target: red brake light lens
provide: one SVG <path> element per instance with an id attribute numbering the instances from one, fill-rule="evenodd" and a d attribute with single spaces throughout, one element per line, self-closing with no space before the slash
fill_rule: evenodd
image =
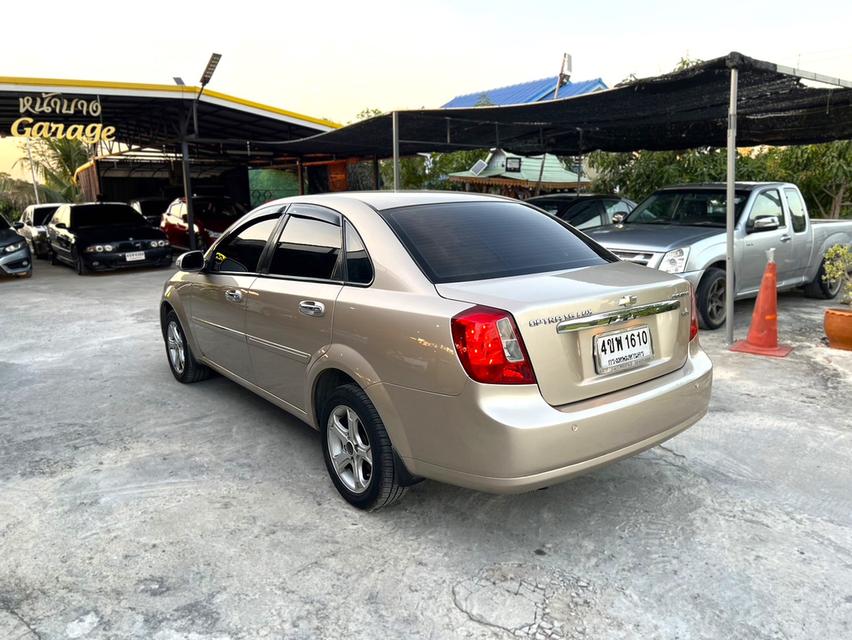
<path id="1" fill-rule="evenodd" d="M 698 336 L 699 330 L 697 311 L 697 305 L 695 291 L 694 287 L 690 285 L 691 310 L 690 315 L 690 331 L 689 340 L 690 342 Z"/>
<path id="2" fill-rule="evenodd" d="M 522 339 L 512 316 L 506 311 L 483 306 L 476 306 L 462 312 L 452 318 L 451 325 L 454 344 L 463 368 L 474 381 L 493 384 L 532 384 L 536 382 L 534 373 Z"/>

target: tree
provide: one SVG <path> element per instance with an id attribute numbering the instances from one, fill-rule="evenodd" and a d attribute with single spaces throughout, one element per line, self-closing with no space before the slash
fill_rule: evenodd
<path id="1" fill-rule="evenodd" d="M 79 188 L 74 180 L 74 175 L 78 167 L 87 162 L 89 158 L 88 150 L 85 144 L 77 140 L 59 139 L 38 139 L 31 144 L 32 164 L 24 146 L 21 147 L 23 154 L 16 164 L 21 164 L 29 170 L 31 166 L 47 189 L 57 195 L 59 201 L 72 202 L 79 200 L 81 194 Z"/>
<path id="2" fill-rule="evenodd" d="M 32 183 L 14 178 L 8 174 L 0 172 L 0 211 L 10 222 L 18 219 L 26 206 L 36 203 Z M 40 185 L 38 185 L 40 202 L 50 202 L 61 201 L 60 195 Z"/>

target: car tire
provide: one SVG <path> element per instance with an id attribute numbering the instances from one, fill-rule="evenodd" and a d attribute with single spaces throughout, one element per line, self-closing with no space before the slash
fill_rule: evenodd
<path id="1" fill-rule="evenodd" d="M 395 462 L 392 444 L 376 409 L 364 391 L 355 384 L 339 386 L 330 394 L 321 407 L 320 415 L 321 437 L 324 460 L 331 480 L 343 498 L 352 505 L 360 509 L 371 511 L 386 507 L 399 500 L 405 493 L 406 487 L 402 486 Z"/>
<path id="2" fill-rule="evenodd" d="M 49 252 L 49 256 L 50 264 L 54 266 L 56 266 L 60 264 L 56 254 L 54 251 L 50 250 Z"/>
<path id="3" fill-rule="evenodd" d="M 75 270 L 78 275 L 85 275 L 89 273 L 89 269 L 85 264 L 83 257 L 78 253 L 75 260 Z"/>
<path id="4" fill-rule="evenodd" d="M 709 330 L 719 329 L 725 322 L 725 313 L 726 273 L 722 268 L 710 267 L 704 274 L 698 286 L 696 293 L 696 300 L 699 324 L 702 329 Z"/>
<path id="5" fill-rule="evenodd" d="M 832 299 L 836 297 L 842 288 L 842 282 L 828 283 L 823 280 L 825 273 L 825 262 L 823 259 L 814 280 L 804 286 L 804 292 L 807 297 L 821 299 Z"/>
<path id="6" fill-rule="evenodd" d="M 169 367 L 175 379 L 184 384 L 195 383 L 209 378 L 212 372 L 209 367 L 198 362 L 194 357 L 176 312 L 172 310 L 167 314 L 163 329 L 164 340 Z"/>

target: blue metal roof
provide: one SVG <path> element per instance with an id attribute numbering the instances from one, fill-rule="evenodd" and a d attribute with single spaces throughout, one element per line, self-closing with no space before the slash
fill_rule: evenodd
<path id="1" fill-rule="evenodd" d="M 553 99 L 554 90 L 557 78 L 553 77 L 457 96 L 441 108 L 468 107 L 490 105 L 494 106 L 531 103 Z M 601 78 L 578 82 L 568 82 L 559 89 L 558 98 L 566 98 L 589 93 L 596 90 L 608 88 Z"/>

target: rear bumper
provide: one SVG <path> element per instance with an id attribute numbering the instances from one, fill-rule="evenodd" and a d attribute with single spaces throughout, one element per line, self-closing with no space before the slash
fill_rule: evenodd
<path id="1" fill-rule="evenodd" d="M 32 269 L 32 258 L 29 248 L 25 245 L 24 247 L 14 252 L 7 254 L 6 253 L 0 254 L 0 272 L 9 275 L 21 275 L 29 273 Z"/>
<path id="2" fill-rule="evenodd" d="M 84 261 L 87 268 L 93 271 L 118 269 L 151 266 L 164 266 L 171 263 L 171 246 L 145 249 L 145 260 L 127 261 L 125 253 L 121 252 L 105 253 L 84 253 Z"/>
<path id="3" fill-rule="evenodd" d="M 653 380 L 603 396 L 560 407 L 548 406 L 535 386 L 505 387 L 470 383 L 460 396 L 444 396 L 383 384 L 393 408 L 391 415 L 399 418 L 399 424 L 388 425 L 395 444 L 394 431 L 403 430 L 401 440 L 408 451 L 398 450 L 405 465 L 412 474 L 474 489 L 498 493 L 516 493 L 547 486 L 634 454 L 665 441 L 698 421 L 707 412 L 712 384 L 712 363 L 697 343 L 693 343 L 686 363 L 681 369 Z"/>

